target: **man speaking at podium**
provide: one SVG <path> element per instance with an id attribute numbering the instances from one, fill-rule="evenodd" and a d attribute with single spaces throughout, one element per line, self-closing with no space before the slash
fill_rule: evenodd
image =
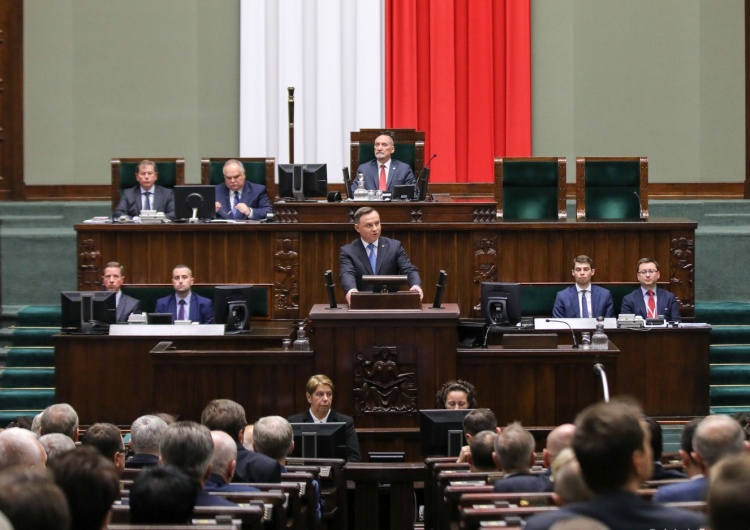
<path id="1" fill-rule="evenodd" d="M 406 275 L 410 290 L 418 292 L 421 300 L 423 296 L 420 277 L 417 269 L 410 261 L 404 249 L 399 241 L 380 236 L 381 226 L 378 212 L 370 207 L 361 207 L 354 214 L 354 227 L 361 237 L 340 248 L 340 283 L 346 294 L 347 303 L 351 304 L 351 293 L 365 288 L 362 281 L 362 275 Z"/>

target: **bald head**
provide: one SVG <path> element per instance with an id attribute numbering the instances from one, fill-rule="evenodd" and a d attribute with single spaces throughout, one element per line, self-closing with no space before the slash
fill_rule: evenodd
<path id="1" fill-rule="evenodd" d="M 61 433 L 70 437 L 73 441 L 77 441 L 78 435 L 79 420 L 76 412 L 73 407 L 66 403 L 52 405 L 43 411 L 40 422 L 40 432 L 42 435 L 54 433 Z"/>
<path id="2" fill-rule="evenodd" d="M 237 452 L 237 444 L 226 432 L 214 430 L 210 432 L 214 447 L 211 463 L 212 467 L 212 472 L 223 477 L 226 482 L 230 482 L 234 474 L 236 464 Z"/>
<path id="3" fill-rule="evenodd" d="M 725 415 L 711 415 L 703 419 L 697 427 L 693 439 L 693 449 L 702 462 L 706 469 L 709 469 L 723 457 L 742 452 L 745 445 L 745 434 L 738 422 L 729 416 Z"/>
<path id="4" fill-rule="evenodd" d="M 46 463 L 47 458 L 46 451 L 33 432 L 20 428 L 11 428 L 0 432 L 0 471 L 15 466 L 44 468 Z"/>
<path id="5" fill-rule="evenodd" d="M 568 423 L 559 426 L 552 430 L 548 435 L 546 441 L 546 446 L 543 453 L 543 458 L 545 467 L 550 468 L 555 459 L 563 449 L 571 447 L 573 437 L 575 433 L 575 425 Z"/>

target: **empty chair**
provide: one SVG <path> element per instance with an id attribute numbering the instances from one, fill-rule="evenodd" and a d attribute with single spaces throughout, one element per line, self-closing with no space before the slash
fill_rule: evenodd
<path id="1" fill-rule="evenodd" d="M 566 196 L 566 157 L 534 157 L 530 158 L 500 157 L 495 159 L 495 194 L 498 218 L 505 220 L 530 221 L 540 220 L 553 221 L 567 219 Z"/>
<path id="2" fill-rule="evenodd" d="M 576 203 L 577 219 L 598 220 L 648 220 L 648 157 L 578 157 L 576 161 Z"/>

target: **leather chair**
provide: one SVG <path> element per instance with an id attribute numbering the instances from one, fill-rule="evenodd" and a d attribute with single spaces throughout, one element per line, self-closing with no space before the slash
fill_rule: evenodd
<path id="1" fill-rule="evenodd" d="M 246 180 L 253 183 L 264 185 L 269 199 L 273 202 L 277 195 L 277 186 L 275 182 L 275 158 L 254 158 L 225 157 L 221 158 L 203 158 L 201 161 L 201 184 L 206 184 L 217 185 L 224 182 L 223 167 L 226 161 L 233 158 L 241 162 L 245 169 Z"/>
<path id="2" fill-rule="evenodd" d="M 425 132 L 413 129 L 362 129 L 350 132 L 350 175 L 353 181 L 356 182 L 358 165 L 374 159 L 374 143 L 376 138 L 382 134 L 390 134 L 394 140 L 395 150 L 393 158 L 402 162 L 408 163 L 412 168 L 416 180 L 424 165 L 424 150 Z"/>
<path id="3" fill-rule="evenodd" d="M 116 158 L 111 160 L 111 192 L 112 210 L 116 208 L 120 200 L 123 190 L 135 187 L 137 183 L 136 176 L 139 163 L 145 158 Z M 157 185 L 171 189 L 175 186 L 184 184 L 184 170 L 185 162 L 184 158 L 147 158 L 155 163 L 157 172 Z"/>
<path id="4" fill-rule="evenodd" d="M 495 159 L 495 196 L 497 204 L 497 215 L 499 219 L 514 221 L 553 221 L 567 219 L 566 194 L 566 157 L 534 157 L 528 158 L 500 157 Z"/>
<path id="5" fill-rule="evenodd" d="M 648 157 L 577 157 L 576 162 L 576 203 L 577 219 L 598 220 L 630 220 L 635 221 L 648 219 Z"/>

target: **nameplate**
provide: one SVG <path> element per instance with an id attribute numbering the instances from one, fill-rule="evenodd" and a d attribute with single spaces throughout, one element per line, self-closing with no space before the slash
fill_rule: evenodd
<path id="1" fill-rule="evenodd" d="M 184 336 L 224 336 L 225 327 L 223 324 L 187 325 L 180 324 L 176 325 L 171 325 L 165 324 L 161 325 L 131 324 L 114 324 L 110 326 L 109 336 L 156 336 L 161 337 Z"/>

